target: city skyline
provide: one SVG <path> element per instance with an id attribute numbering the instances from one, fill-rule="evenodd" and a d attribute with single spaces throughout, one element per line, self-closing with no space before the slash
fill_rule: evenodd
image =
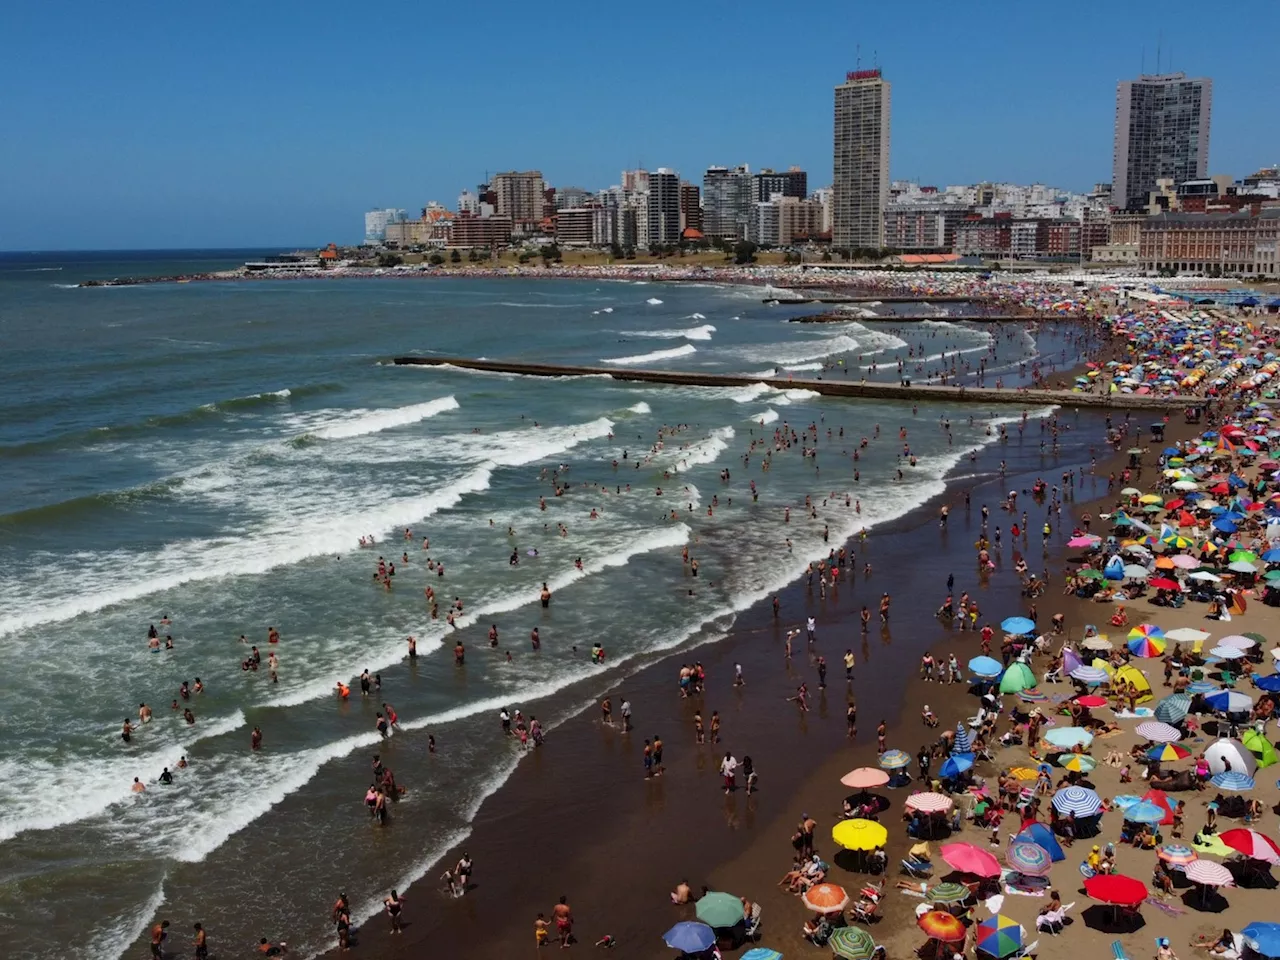
<path id="1" fill-rule="evenodd" d="M 916 5 L 909 26 L 887 9 L 848 12 L 836 4 L 817 4 L 793 28 L 808 45 L 801 60 L 768 56 L 769 37 L 747 27 L 769 8 L 749 1 L 729 28 L 712 11 L 688 10 L 678 32 L 584 4 L 570 4 L 554 18 L 502 3 L 482 29 L 458 10 L 367 12 L 321 3 L 303 20 L 286 11 L 231 4 L 214 17 L 177 10 L 150 11 L 146 18 L 77 2 L 57 12 L 32 7 L 8 12 L 0 40 L 0 76 L 13 93 L 0 106 L 6 137 L 0 148 L 0 250 L 285 245 L 355 240 L 359 213 L 381 205 L 414 210 L 434 198 L 446 203 L 500 170 L 541 170 L 549 183 L 597 189 L 614 183 L 619 169 L 667 167 L 695 184 L 710 165 L 805 169 L 811 190 L 831 183 L 831 90 L 849 70 L 881 66 L 894 85 L 890 179 L 930 183 L 1041 182 L 1081 192 L 1111 177 L 1116 83 L 1171 69 L 1214 79 L 1211 173 L 1241 175 L 1280 159 L 1280 128 L 1265 121 L 1271 79 L 1264 31 L 1238 30 L 1229 44 L 1200 42 L 1190 3 L 1117 9 L 1100 3 L 1073 7 L 1070 22 L 1053 13 L 998 3 L 974 16 L 939 3 Z M 418 38 L 471 38 L 459 44 L 426 42 L 421 76 L 404 74 L 395 55 Z M 569 25 L 589 36 L 618 30 L 627 21 L 622 50 L 565 45 Z M 545 40 L 562 52 L 551 66 L 525 67 L 524 53 Z M 652 47 L 661 52 L 643 71 L 630 55 Z"/>

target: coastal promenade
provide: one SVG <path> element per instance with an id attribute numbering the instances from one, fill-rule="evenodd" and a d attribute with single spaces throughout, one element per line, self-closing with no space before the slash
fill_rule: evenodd
<path id="1" fill-rule="evenodd" d="M 1199 402 L 1196 397 L 1122 394 L 1099 395 L 1062 390 L 1026 390 L 934 385 L 904 386 L 892 384 L 818 379 L 764 378 L 748 375 L 720 375 L 677 371 L 635 370 L 446 357 L 400 356 L 393 359 L 395 365 L 443 366 L 490 372 L 543 377 L 606 376 L 619 381 L 714 387 L 738 387 L 761 383 L 781 390 L 806 389 L 827 396 L 918 401 L 946 401 L 966 403 L 1018 405 L 1049 403 L 1091 408 L 1169 410 L 1181 409 Z"/>
<path id="2" fill-rule="evenodd" d="M 955 316 L 939 314 L 901 315 L 891 314 L 862 316 L 845 313 L 822 313 L 790 318 L 789 323 L 848 323 L 854 321 L 861 323 L 943 321 L 958 323 L 994 323 L 1013 322 L 1026 323 L 1038 320 L 1051 320 L 1074 319 L 1057 315 L 1001 314 L 984 315 L 980 314 Z"/>

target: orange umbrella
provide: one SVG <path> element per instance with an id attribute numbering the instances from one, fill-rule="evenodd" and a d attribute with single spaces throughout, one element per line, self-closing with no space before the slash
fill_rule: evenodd
<path id="1" fill-rule="evenodd" d="M 966 929 L 964 925 L 957 917 L 942 911 L 931 911 L 922 915 L 918 921 L 918 925 L 930 938 L 945 942 L 959 942 L 965 939 Z"/>
<path id="2" fill-rule="evenodd" d="M 1157 569 L 1173 569 L 1175 565 L 1174 564 L 1172 558 L 1162 556 L 1157 559 L 1155 565 Z"/>
<path id="3" fill-rule="evenodd" d="M 821 914 L 834 913 L 840 912 L 847 906 L 849 899 L 848 895 L 842 887 L 829 883 L 823 883 L 812 886 L 803 893 L 802 900 L 807 908 Z"/>

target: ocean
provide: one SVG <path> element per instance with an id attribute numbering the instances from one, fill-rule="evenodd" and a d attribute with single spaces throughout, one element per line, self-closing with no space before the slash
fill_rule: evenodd
<path id="1" fill-rule="evenodd" d="M 975 467 L 974 456 L 1022 418 L 1018 410 L 824 399 L 809 389 L 658 387 L 587 377 L 544 379 L 388 363 L 407 354 L 897 381 L 899 358 L 917 381 L 943 368 L 1025 382 L 1033 361 L 1069 365 L 1075 354 L 1068 332 L 1054 327 L 983 326 L 956 315 L 915 323 L 787 324 L 814 307 L 764 304 L 762 287 L 550 279 L 323 279 L 75 288 L 79 280 L 226 269 L 262 251 L 0 256 L 0 643 L 7 657 L 0 688 L 0 934 L 13 956 L 137 955 L 147 922 L 169 916 L 182 938 L 198 918 L 228 951 L 269 936 L 306 955 L 333 943 L 326 908 L 344 890 L 360 919 L 375 912 L 389 887 L 403 889 L 431 871 L 521 759 L 497 721 L 504 705 L 536 715 L 549 732 L 626 675 L 671 652 L 717 641 L 741 613 L 855 535 L 910 513 Z M 362 802 L 376 753 L 408 789 L 384 829 L 373 825 Z M 373 723 L 384 700 L 398 712 L 401 728 L 383 742 Z M 155 713 L 125 744 L 119 730 L 145 702 Z M 380 692 L 363 698 L 354 679 L 365 669 L 380 676 Z M 375 578 L 380 556 L 397 568 L 389 590 Z M 262 670 L 242 670 L 251 643 L 262 653 Z M 443 619 L 455 597 L 464 605 L 454 630 Z M 199 678 L 205 690 L 181 700 L 179 686 Z M 149 625 L 174 648 L 149 650 Z M 265 668 L 270 650 L 280 657 L 277 684 Z M 424 587 L 434 588 L 440 617 L 431 619 Z M 696 579 L 680 556 L 684 547 L 700 562 Z M 555 594 L 548 610 L 538 604 L 544 581 Z M 455 641 L 466 644 L 466 666 L 454 665 Z M 417 637 L 419 658 L 406 660 L 407 636 Z M 354 687 L 349 702 L 335 696 L 338 681 Z M 587 656 L 594 642 L 607 650 L 603 664 Z"/>

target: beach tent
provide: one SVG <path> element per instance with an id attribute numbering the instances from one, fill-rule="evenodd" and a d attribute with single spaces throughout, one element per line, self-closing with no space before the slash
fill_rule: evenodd
<path id="1" fill-rule="evenodd" d="M 1242 745 L 1251 752 L 1256 759 L 1258 768 L 1264 768 L 1278 762 L 1278 758 L 1273 745 L 1266 737 L 1254 729 L 1249 729 L 1242 734 L 1241 741 Z"/>
<path id="2" fill-rule="evenodd" d="M 1114 672 L 1113 685 L 1132 683 L 1140 693 L 1136 703 L 1143 703 L 1153 699 L 1150 684 L 1145 676 L 1134 665 L 1124 665 Z"/>
<path id="3" fill-rule="evenodd" d="M 1036 680 L 1033 673 L 1026 664 L 1019 662 L 1014 662 L 1006 670 L 1000 682 L 1000 693 L 1017 693 L 1032 688 L 1036 686 Z"/>
<path id="4" fill-rule="evenodd" d="M 1117 555 L 1113 555 L 1105 566 L 1103 571 L 1105 579 L 1118 580 L 1123 580 L 1125 576 L 1123 560 Z"/>
<path id="5" fill-rule="evenodd" d="M 1228 762 L 1232 771 L 1244 773 L 1252 778 L 1259 764 L 1253 754 L 1237 739 L 1220 738 L 1204 750 L 1204 757 L 1208 763 L 1211 774 L 1226 772 Z"/>

